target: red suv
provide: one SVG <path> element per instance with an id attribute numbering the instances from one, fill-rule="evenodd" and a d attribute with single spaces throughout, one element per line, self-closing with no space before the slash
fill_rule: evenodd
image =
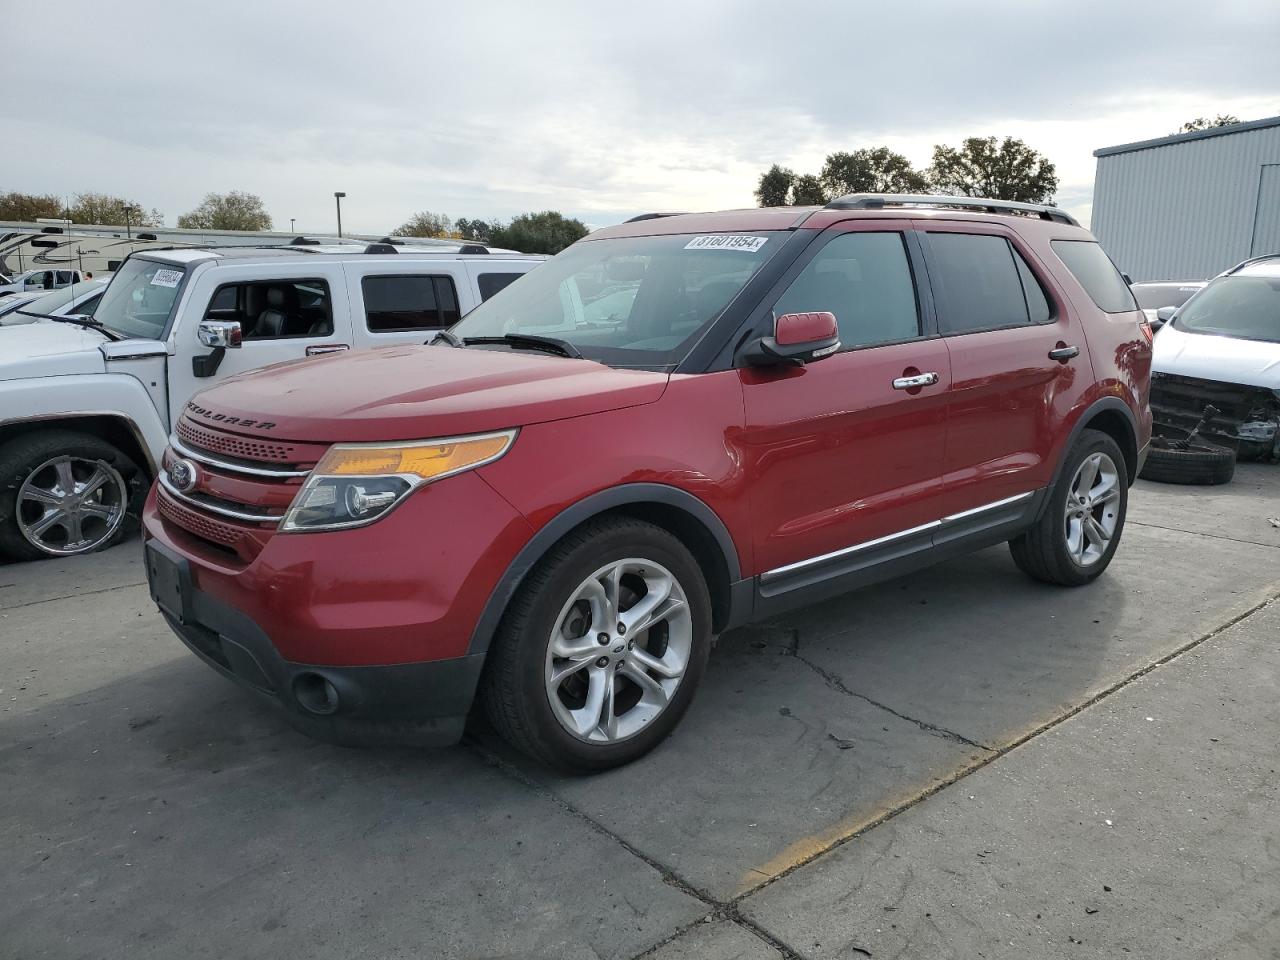
<path id="1" fill-rule="evenodd" d="M 398 346 L 284 364 L 222 382 L 192 401 L 177 426 L 145 511 L 146 562 L 153 596 L 173 629 L 204 661 L 275 702 L 301 730 L 336 741 L 454 742 L 478 694 L 502 735 L 552 766 L 601 770 L 642 756 L 672 730 L 690 703 L 716 634 L 740 624 L 1003 541 L 1032 578 L 1076 587 L 1104 571 L 1120 541 L 1129 486 L 1148 446 L 1151 333 L 1124 280 L 1090 234 L 1057 208 L 985 200 L 855 195 L 819 208 L 774 208 L 691 215 L 651 215 L 596 232 L 495 295 L 430 345 Z"/>

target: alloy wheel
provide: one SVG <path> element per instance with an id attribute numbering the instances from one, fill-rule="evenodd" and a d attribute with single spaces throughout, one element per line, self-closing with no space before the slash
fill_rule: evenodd
<path id="1" fill-rule="evenodd" d="M 588 742 L 609 743 L 624 740 L 640 732 L 667 708 L 687 671 L 693 642 L 693 622 L 685 591 L 667 568 L 643 558 L 628 558 L 605 565 L 583 580 L 572 593 L 554 622 L 545 660 L 545 688 L 557 720 L 569 734 Z"/>
<path id="2" fill-rule="evenodd" d="M 36 549 L 53 556 L 66 556 L 90 551 L 110 540 L 124 520 L 128 502 L 128 488 L 120 473 L 105 461 L 63 455 L 45 461 L 29 473 L 19 489 L 16 503 L 18 528 L 25 539 Z"/>
<path id="3" fill-rule="evenodd" d="M 1072 558 L 1081 566 L 1088 567 L 1102 559 L 1116 533 L 1119 520 L 1120 474 L 1114 462 L 1106 452 L 1093 452 L 1085 458 L 1076 471 L 1067 495 L 1065 507 L 1065 529 L 1067 549 Z"/>

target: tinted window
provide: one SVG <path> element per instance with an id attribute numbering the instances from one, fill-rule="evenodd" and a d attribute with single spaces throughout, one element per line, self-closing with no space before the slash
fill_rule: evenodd
<path id="1" fill-rule="evenodd" d="M 327 281 L 316 279 L 258 281 L 223 285 L 216 290 L 206 310 L 205 319 L 240 322 L 245 341 L 302 337 L 320 337 L 332 335 L 333 327 L 330 295 Z"/>
<path id="2" fill-rule="evenodd" d="M 1024 290 L 1030 321 L 1034 323 L 1045 323 L 1051 318 L 1051 309 L 1046 295 L 1038 280 L 1022 256 L 1014 248 L 1012 252 Z"/>
<path id="3" fill-rule="evenodd" d="M 860 232 L 840 235 L 830 240 L 796 278 L 774 307 L 774 314 L 820 311 L 828 311 L 836 315 L 842 346 L 847 347 L 863 346 L 909 339 L 920 335 L 919 318 L 912 274 L 902 236 L 898 233 Z"/>
<path id="4" fill-rule="evenodd" d="M 423 329 L 437 329 L 451 325 L 458 320 L 456 297 L 452 296 L 452 279 L 417 275 L 413 276 L 367 276 L 362 279 L 362 286 L 368 330 L 376 332 L 405 331 Z"/>
<path id="5" fill-rule="evenodd" d="M 950 233 L 929 233 L 929 245 L 932 253 L 930 276 L 941 294 L 941 326 L 944 333 L 961 333 L 1026 324 L 1029 320 L 1027 296 L 1012 249 L 1006 239 L 997 236 Z"/>
<path id="6" fill-rule="evenodd" d="M 1081 241 L 1052 240 L 1051 244 L 1056 253 L 1097 306 L 1105 312 L 1112 313 L 1132 311 L 1138 309 L 1131 291 L 1118 270 L 1096 241 Z"/>
<path id="7" fill-rule="evenodd" d="M 492 272 L 480 274 L 477 279 L 481 300 L 487 300 L 522 275 L 517 273 L 503 273 Z"/>

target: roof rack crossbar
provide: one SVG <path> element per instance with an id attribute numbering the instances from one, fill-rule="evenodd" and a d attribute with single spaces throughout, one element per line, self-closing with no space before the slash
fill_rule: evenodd
<path id="1" fill-rule="evenodd" d="M 1078 226 L 1078 221 L 1064 210 L 1055 206 L 985 198 L 915 194 L 848 194 L 825 205 L 827 209 L 851 210 L 858 209 L 881 209 L 893 205 L 908 205 L 938 207 L 952 207 L 996 213 L 1013 212 L 1036 216 L 1042 219 Z"/>

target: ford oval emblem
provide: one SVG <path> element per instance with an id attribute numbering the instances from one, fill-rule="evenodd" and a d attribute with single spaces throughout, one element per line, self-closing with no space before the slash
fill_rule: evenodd
<path id="1" fill-rule="evenodd" d="M 185 493 L 195 488 L 199 478 L 198 469 L 195 463 L 186 459 L 177 459 L 171 463 L 168 469 L 169 480 L 178 491 Z"/>

